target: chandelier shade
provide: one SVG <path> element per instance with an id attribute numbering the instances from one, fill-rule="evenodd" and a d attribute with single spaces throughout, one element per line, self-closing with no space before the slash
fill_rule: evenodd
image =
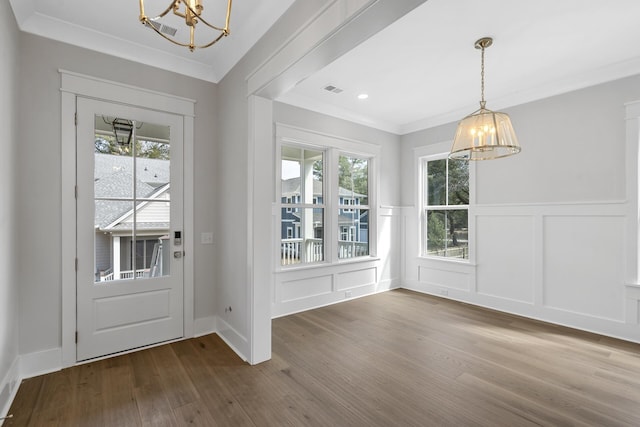
<path id="1" fill-rule="evenodd" d="M 509 117 L 506 113 L 492 111 L 485 108 L 481 108 L 459 122 L 451 151 L 449 157 L 453 159 L 485 160 L 503 157 L 518 153 L 521 149 Z"/>
<path id="2" fill-rule="evenodd" d="M 144 0 L 139 0 L 140 12 L 139 19 L 141 23 L 165 39 L 177 45 L 189 48 L 192 52 L 197 48 L 208 48 L 229 34 L 229 26 L 232 0 L 227 0 L 226 11 L 226 17 L 224 21 L 224 26 L 218 26 L 208 23 L 212 19 L 203 17 L 203 0 L 173 0 L 165 10 L 155 17 L 146 16 Z M 178 28 L 181 21 L 188 30 L 188 37 L 181 35 L 186 32 Z M 198 27 L 200 30 L 196 36 L 196 27 L 198 23 L 203 24 Z"/>
<path id="3" fill-rule="evenodd" d="M 488 37 L 477 40 L 474 47 L 482 50 L 481 75 L 481 94 L 480 109 L 462 119 L 458 124 L 449 158 L 454 159 L 477 160 L 486 160 L 504 157 L 519 153 L 521 149 L 509 116 L 505 113 L 492 111 L 486 108 L 486 102 L 484 96 L 484 57 L 485 49 L 493 44 L 493 40 Z"/>

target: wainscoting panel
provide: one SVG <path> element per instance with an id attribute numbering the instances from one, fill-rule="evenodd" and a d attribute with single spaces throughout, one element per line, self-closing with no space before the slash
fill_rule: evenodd
<path id="1" fill-rule="evenodd" d="M 433 285 L 467 291 L 471 291 L 471 277 L 469 274 L 462 272 L 450 271 L 450 270 L 427 267 L 420 265 L 418 268 L 418 282 Z"/>
<path id="2" fill-rule="evenodd" d="M 616 321 L 624 321 L 625 297 L 624 284 L 624 259 L 625 224 L 623 217 L 609 216 L 545 216 L 544 221 L 544 261 L 543 284 L 544 306 Z"/>
<path id="3" fill-rule="evenodd" d="M 332 292 L 333 282 L 331 275 L 323 275 L 297 280 L 282 282 L 281 287 L 281 302 L 288 302 L 303 298 L 308 298 L 325 294 L 328 294 Z"/>
<path id="4" fill-rule="evenodd" d="M 534 216 L 484 216 L 476 218 L 476 228 L 477 236 L 483 236 L 477 240 L 477 267 L 476 271 L 477 293 L 528 303 L 534 303 L 534 273 L 535 267 Z"/>
<path id="5" fill-rule="evenodd" d="M 337 290 L 340 291 L 359 287 L 367 285 L 371 285 L 376 283 L 376 267 L 372 268 L 368 268 L 341 273 L 337 274 Z"/>

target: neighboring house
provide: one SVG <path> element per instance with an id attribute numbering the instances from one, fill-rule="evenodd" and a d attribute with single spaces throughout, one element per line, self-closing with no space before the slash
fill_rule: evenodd
<path id="1" fill-rule="evenodd" d="M 351 205 L 355 207 L 340 209 L 338 214 L 339 250 L 345 251 L 356 244 L 363 243 L 357 247 L 362 249 L 351 249 L 349 256 L 345 253 L 344 257 L 364 255 L 369 242 L 368 229 L 369 209 L 361 210 L 357 208 L 367 196 L 339 187 L 339 205 Z M 322 208 L 313 209 L 313 236 L 305 236 L 302 230 L 302 222 L 299 208 L 283 208 L 281 215 L 281 236 L 283 257 L 291 257 L 296 259 L 300 257 L 300 243 L 311 242 L 313 247 L 307 250 L 314 255 L 307 255 L 308 261 L 320 261 L 324 259 L 322 245 L 324 234 L 324 221 Z M 301 182 L 300 178 L 293 178 L 282 181 L 282 204 L 302 204 L 300 186 Z M 322 181 L 313 180 L 313 203 L 323 204 Z"/>
<path id="2" fill-rule="evenodd" d="M 95 267 L 96 281 L 101 281 L 133 278 L 135 257 L 136 277 L 167 275 L 169 264 L 163 265 L 163 251 L 168 250 L 168 245 L 162 245 L 168 238 L 170 223 L 170 173 L 168 160 L 141 158 L 136 158 L 136 197 L 146 201 L 138 201 L 134 211 L 133 201 L 121 201 L 103 200 L 111 198 L 133 199 L 133 164 L 132 157 L 95 153 L 94 187 L 95 207 Z M 134 216 L 136 237 L 133 245 Z"/>

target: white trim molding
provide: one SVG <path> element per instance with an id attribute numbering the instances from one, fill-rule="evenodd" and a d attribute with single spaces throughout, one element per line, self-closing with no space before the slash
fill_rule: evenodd
<path id="1" fill-rule="evenodd" d="M 77 96 L 85 97 L 183 116 L 184 126 L 184 212 L 184 234 L 183 245 L 186 255 L 184 259 L 184 338 L 192 337 L 194 333 L 194 204 L 193 196 L 194 184 L 193 168 L 194 160 L 194 134 L 195 100 L 175 96 L 63 70 L 59 70 L 61 77 L 61 152 L 66 154 L 61 157 L 62 183 L 61 200 L 62 209 L 61 224 L 62 242 L 61 246 L 62 302 L 62 341 L 61 354 L 58 359 L 58 367 L 68 367 L 76 364 L 76 346 L 75 342 L 76 320 L 76 273 L 75 268 L 76 246 L 76 206 L 75 197 L 76 175 L 76 134 L 75 117 Z"/>

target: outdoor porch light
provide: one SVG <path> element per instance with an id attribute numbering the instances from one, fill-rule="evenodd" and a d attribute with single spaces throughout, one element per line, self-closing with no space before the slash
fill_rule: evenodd
<path id="1" fill-rule="evenodd" d="M 140 12 L 139 20 L 145 25 L 167 40 L 179 46 L 188 47 L 191 52 L 196 48 L 206 48 L 213 45 L 223 37 L 229 35 L 229 24 L 232 0 L 228 0 L 224 27 L 218 27 L 209 23 L 202 15 L 204 9 L 203 0 L 173 0 L 167 8 L 156 17 L 150 18 L 145 14 L 144 4 L 144 0 L 139 0 Z M 184 37 L 182 41 L 175 37 L 179 30 L 168 25 L 162 21 L 170 12 L 177 17 L 183 18 L 185 23 L 189 30 L 189 41 Z M 196 25 L 200 22 L 205 25 L 206 33 L 203 37 L 204 42 L 197 44 L 195 34 Z"/>
<path id="2" fill-rule="evenodd" d="M 120 145 L 129 145 L 131 141 L 133 130 L 133 122 L 127 119 L 115 118 L 111 123 L 112 129 L 117 142 Z"/>
<path id="3" fill-rule="evenodd" d="M 480 109 L 465 117 L 459 122 L 451 151 L 449 155 L 449 159 L 483 160 L 499 158 L 519 153 L 521 149 L 509 117 L 506 113 L 496 112 L 486 109 L 486 103 L 484 93 L 484 65 L 485 49 L 493 44 L 492 38 L 486 37 L 475 41 L 475 48 L 482 50 L 481 75 L 481 94 Z"/>

